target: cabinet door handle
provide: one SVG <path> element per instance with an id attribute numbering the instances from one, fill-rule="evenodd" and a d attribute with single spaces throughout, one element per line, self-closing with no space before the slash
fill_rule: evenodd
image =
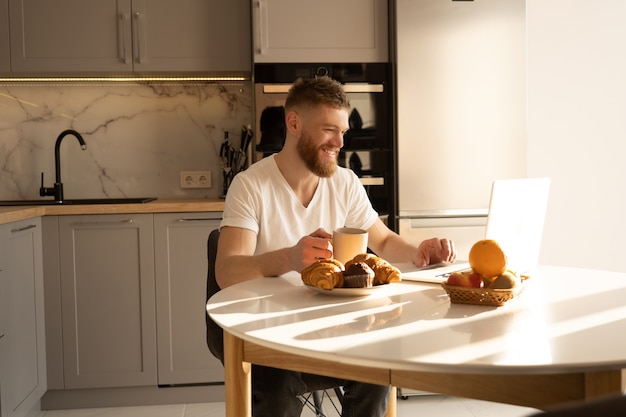
<path id="1" fill-rule="evenodd" d="M 128 219 L 116 220 L 106 221 L 80 222 L 76 222 L 73 224 L 81 226 L 90 225 L 105 225 L 122 224 L 126 224 L 133 223 L 134 220 L 132 218 Z"/>
<path id="2" fill-rule="evenodd" d="M 175 221 L 182 223 L 185 222 L 209 221 L 214 220 L 219 220 L 221 219 L 211 218 L 180 218 Z"/>
<path id="3" fill-rule="evenodd" d="M 135 24 L 134 26 L 136 43 L 137 47 L 136 58 L 136 62 L 140 64 L 144 62 L 142 53 L 143 53 L 142 43 L 141 30 L 141 23 L 142 15 L 137 11 L 134 16 L 135 16 Z"/>
<path id="4" fill-rule="evenodd" d="M 126 21 L 128 20 L 128 16 L 123 13 L 119 14 L 118 39 L 118 49 L 119 57 L 120 61 L 126 64 L 128 63 L 128 58 L 126 48 Z"/>
<path id="5" fill-rule="evenodd" d="M 267 4 L 261 0 L 257 0 L 255 4 L 257 18 L 256 43 L 256 49 L 258 54 L 263 55 L 268 47 L 267 30 Z"/>
<path id="6" fill-rule="evenodd" d="M 11 233 L 17 233 L 21 232 L 38 227 L 34 224 L 29 224 L 31 225 L 26 225 L 26 226 L 13 229 L 11 229 Z"/>

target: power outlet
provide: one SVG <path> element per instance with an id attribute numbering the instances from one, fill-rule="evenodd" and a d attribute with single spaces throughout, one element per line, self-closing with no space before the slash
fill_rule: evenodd
<path id="1" fill-rule="evenodd" d="M 180 174 L 180 187 L 184 189 L 189 188 L 211 188 L 211 171 L 181 171 Z"/>

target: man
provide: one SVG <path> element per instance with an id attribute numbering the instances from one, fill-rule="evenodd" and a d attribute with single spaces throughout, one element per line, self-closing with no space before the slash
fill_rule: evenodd
<path id="1" fill-rule="evenodd" d="M 331 232 L 338 227 L 351 227 L 365 229 L 369 232 L 368 247 L 379 256 L 391 262 L 410 261 L 420 266 L 443 261 L 453 262 L 456 256 L 453 243 L 446 239 L 434 238 L 423 242 L 417 247 L 409 244 L 384 225 L 371 205 L 364 188 L 354 173 L 336 164 L 344 135 L 349 127 L 350 102 L 341 85 L 328 77 L 297 80 L 291 88 L 285 103 L 286 137 L 284 147 L 279 153 L 263 159 L 235 177 L 226 198 L 216 262 L 216 278 L 221 288 L 254 278 L 278 276 L 291 271 L 300 271 L 318 259 L 332 257 Z M 299 416 L 303 406 L 296 397 L 328 378 L 256 366 L 252 370 L 253 412 L 254 417 L 271 416 Z M 343 416 L 384 416 L 387 406 L 389 387 L 348 381 L 332 381 L 344 386 Z"/>

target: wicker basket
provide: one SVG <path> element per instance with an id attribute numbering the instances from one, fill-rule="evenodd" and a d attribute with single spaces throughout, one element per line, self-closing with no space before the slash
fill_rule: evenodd
<path id="1" fill-rule="evenodd" d="M 512 289 L 499 289 L 477 288 L 471 288 L 448 285 L 442 282 L 442 286 L 449 296 L 452 303 L 470 304 L 492 306 L 501 306 L 517 296 L 522 292 L 524 286 L 523 284 Z"/>

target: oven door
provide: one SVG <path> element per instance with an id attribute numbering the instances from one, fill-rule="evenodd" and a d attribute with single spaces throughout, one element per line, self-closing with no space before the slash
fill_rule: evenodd
<path id="1" fill-rule="evenodd" d="M 350 129 L 344 137 L 344 150 L 359 150 L 386 149 L 388 139 L 387 135 L 386 98 L 384 84 L 350 83 L 343 86 L 351 102 L 350 123 Z M 268 109 L 284 106 L 287 95 L 292 84 L 255 84 L 255 136 L 257 146 L 261 143 L 262 138 L 261 129 L 261 117 L 268 114 Z M 274 119 L 276 123 L 284 123 L 284 120 Z"/>

